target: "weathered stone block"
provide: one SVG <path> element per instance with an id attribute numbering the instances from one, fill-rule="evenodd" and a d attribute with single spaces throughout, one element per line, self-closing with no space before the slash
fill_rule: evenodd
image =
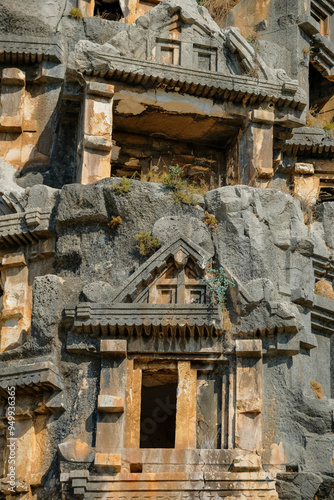
<path id="1" fill-rule="evenodd" d="M 237 357 L 261 357 L 262 353 L 262 340 L 260 339 L 236 339 L 236 353 Z"/>
<path id="2" fill-rule="evenodd" d="M 9 254 L 4 255 L 1 262 L 0 267 L 4 269 L 15 268 L 20 267 L 28 265 L 27 264 L 25 256 L 23 252 L 19 252 L 15 253 Z"/>
<path id="3" fill-rule="evenodd" d="M 127 351 L 127 341 L 125 340 L 102 339 L 100 345 L 100 352 L 105 355 L 109 355 L 119 357 L 126 357 Z"/>
<path id="4" fill-rule="evenodd" d="M 94 465 L 95 469 L 99 472 L 120 472 L 122 467 L 122 461 L 121 456 L 122 455 L 118 454 L 96 453 L 95 458 Z"/>
<path id="5" fill-rule="evenodd" d="M 295 166 L 295 171 L 297 174 L 310 175 L 314 174 L 314 165 L 311 163 L 296 163 Z"/>
<path id="6" fill-rule="evenodd" d="M 99 395 L 98 398 L 98 410 L 102 412 L 109 413 L 120 413 L 124 411 L 124 399 L 120 397 L 118 397 L 107 395 Z"/>
<path id="7" fill-rule="evenodd" d="M 270 125 L 274 123 L 275 117 L 275 115 L 273 111 L 264 110 L 256 109 L 258 110 L 253 110 L 250 115 L 250 120 L 255 123 L 259 123 L 268 124 Z"/>
<path id="8" fill-rule="evenodd" d="M 24 86 L 26 81 L 26 77 L 24 72 L 17 68 L 5 68 L 2 70 L 1 79 L 1 84 L 4 85 L 11 85 Z"/>
<path id="9" fill-rule="evenodd" d="M 87 94 L 92 95 L 103 97 L 106 97 L 111 99 L 114 95 L 114 87 L 113 85 L 95 82 L 89 82 L 87 86 Z"/>

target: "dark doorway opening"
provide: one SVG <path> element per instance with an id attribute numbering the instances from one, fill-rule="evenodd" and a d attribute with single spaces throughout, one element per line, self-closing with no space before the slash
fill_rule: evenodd
<path id="1" fill-rule="evenodd" d="M 140 431 L 140 448 L 175 448 L 176 409 L 178 376 L 176 370 L 160 370 L 156 371 L 144 370 L 142 376 L 141 408 Z"/>
<path id="2" fill-rule="evenodd" d="M 124 17 L 118 0 L 95 0 L 94 16 L 100 17 L 109 20 L 117 21 Z"/>

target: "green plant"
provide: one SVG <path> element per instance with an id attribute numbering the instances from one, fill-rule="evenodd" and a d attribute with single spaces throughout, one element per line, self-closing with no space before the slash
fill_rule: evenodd
<path id="1" fill-rule="evenodd" d="M 334 123 L 330 122 L 326 122 L 323 126 L 323 130 L 328 131 L 333 131 L 334 129 Z"/>
<path id="2" fill-rule="evenodd" d="M 186 183 L 181 177 L 184 173 L 182 168 L 178 165 L 170 165 L 168 171 L 168 172 L 163 178 L 163 182 L 168 188 L 172 189 L 176 189 L 185 187 Z"/>
<path id="3" fill-rule="evenodd" d="M 121 225 L 122 223 L 122 218 L 119 216 L 114 216 L 113 215 L 108 225 L 111 229 L 115 229 Z"/>
<path id="4" fill-rule="evenodd" d="M 226 292 L 229 286 L 235 286 L 235 284 L 229 279 L 222 266 L 218 270 L 212 269 L 208 271 L 208 274 L 212 276 L 203 278 L 203 282 L 207 285 L 216 302 L 223 307 L 226 299 Z"/>
<path id="5" fill-rule="evenodd" d="M 70 16 L 73 18 L 77 19 L 81 19 L 83 18 L 83 14 L 80 8 L 71 8 L 70 12 Z"/>
<path id="6" fill-rule="evenodd" d="M 146 256 L 151 255 L 161 246 L 159 240 L 146 231 L 142 231 L 135 236 L 137 243 L 136 247 L 139 251 L 139 252 L 142 256 Z"/>
<path id="7" fill-rule="evenodd" d="M 163 182 L 172 192 L 172 196 L 175 202 L 179 204 L 182 203 L 190 205 L 195 205 L 196 203 L 194 197 L 195 193 L 199 192 L 199 188 L 198 188 L 192 184 L 189 184 L 187 180 L 181 177 L 184 173 L 182 168 L 178 165 L 170 165 L 169 168 L 168 173 L 165 174 L 163 178 Z"/>
<path id="8" fill-rule="evenodd" d="M 131 181 L 130 179 L 126 177 L 122 177 L 120 182 L 119 183 L 114 185 L 113 187 L 116 194 L 120 195 L 124 195 L 128 193 L 131 189 Z"/>
<path id="9" fill-rule="evenodd" d="M 203 221 L 209 228 L 213 230 L 217 227 L 218 223 L 216 218 L 214 214 L 210 214 L 206 210 L 203 219 Z"/>

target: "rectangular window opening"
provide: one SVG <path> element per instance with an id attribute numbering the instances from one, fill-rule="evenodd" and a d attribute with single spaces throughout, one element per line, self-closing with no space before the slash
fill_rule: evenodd
<path id="1" fill-rule="evenodd" d="M 178 375 L 176 370 L 157 370 L 157 371 L 147 370 L 143 370 L 142 375 L 141 406 L 140 429 L 140 448 L 175 448 L 176 408 Z"/>

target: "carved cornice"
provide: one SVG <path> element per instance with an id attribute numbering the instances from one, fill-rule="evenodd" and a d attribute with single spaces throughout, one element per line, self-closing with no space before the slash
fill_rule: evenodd
<path id="1" fill-rule="evenodd" d="M 315 67 L 322 75 L 330 80 L 334 80 L 334 44 L 324 36 L 319 33 L 313 36 L 311 59 L 312 63 Z"/>
<path id="2" fill-rule="evenodd" d="M 0 63 L 21 64 L 27 65 L 38 63 L 43 61 L 51 61 L 60 63 L 63 58 L 63 49 L 60 41 L 58 37 L 42 38 L 38 37 L 18 36 L 12 35 L 2 36 L 0 38 Z"/>
<path id="3" fill-rule="evenodd" d="M 81 58 L 76 70 L 92 77 L 100 77 L 108 80 L 119 81 L 133 85 L 142 85 L 195 96 L 226 100 L 253 104 L 270 100 L 276 103 L 278 107 L 291 107 L 302 111 L 306 105 L 306 96 L 300 96 L 298 92 L 298 83 L 292 80 L 286 81 L 277 78 L 271 81 L 255 78 L 245 75 L 232 75 L 203 71 L 172 65 L 158 63 L 154 61 L 136 60 L 112 54 L 108 54 L 107 49 L 102 51 L 96 49 Z"/>
<path id="4" fill-rule="evenodd" d="M 18 245 L 36 243 L 39 239 L 44 238 L 53 234 L 50 227 L 51 210 L 44 210 L 40 208 L 35 208 L 25 212 L 21 212 L 0 217 L 0 244 L 5 247 L 10 247 L 14 245 Z"/>
<path id="5" fill-rule="evenodd" d="M 167 330 L 172 334 L 177 330 L 192 335 L 196 334 L 195 327 L 202 330 L 209 334 L 214 333 L 221 333 L 222 329 L 222 319 L 218 305 L 194 304 L 153 304 L 133 303 L 129 304 L 123 303 L 118 303 L 110 305 L 101 304 L 83 303 L 78 306 L 75 311 L 71 310 L 67 310 L 67 316 L 74 316 L 74 329 L 94 333 L 115 333 L 116 329 L 121 333 L 125 332 L 150 335 Z"/>
<path id="6" fill-rule="evenodd" d="M 61 377 L 56 366 L 51 361 L 43 361 L 41 362 L 36 362 L 29 364 L 19 363 L 15 366 L 3 367 L 0 370 L 0 388 L 6 391 L 8 387 L 13 386 L 22 388 L 29 387 L 33 388 L 37 387 L 41 389 L 57 391 L 63 389 Z"/>
<path id="7" fill-rule="evenodd" d="M 296 156 L 305 155 L 320 157 L 332 157 L 334 154 L 334 140 L 328 136 L 323 129 L 317 128 L 303 127 L 295 130 L 293 137 L 285 142 L 283 149 L 286 153 Z"/>

